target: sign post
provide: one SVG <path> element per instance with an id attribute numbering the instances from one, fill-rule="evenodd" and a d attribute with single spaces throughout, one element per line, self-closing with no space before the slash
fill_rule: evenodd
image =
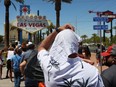
<path id="1" fill-rule="evenodd" d="M 111 42 L 112 40 L 113 35 L 112 32 L 112 23 L 113 19 L 116 19 L 116 14 L 115 14 L 111 11 L 107 10 L 107 11 L 102 12 L 101 16 L 104 17 L 108 17 L 108 24 L 110 22 L 111 23 L 110 27 L 111 25 L 111 30 L 110 34 Z M 104 37 L 105 39 L 105 30 L 104 32 Z M 105 41 L 106 40 L 104 40 L 104 41 Z"/>
<path id="2" fill-rule="evenodd" d="M 93 28 L 95 30 L 99 30 L 100 32 L 100 50 L 101 48 L 100 54 L 102 51 L 102 30 L 107 30 L 108 29 L 108 25 L 101 25 L 101 22 L 108 22 L 108 17 L 101 17 L 101 12 L 100 14 L 99 12 L 98 17 L 94 17 L 93 20 L 94 22 L 98 22 L 98 25 L 94 25 Z M 100 55 L 100 70 L 102 73 L 102 57 Z"/>

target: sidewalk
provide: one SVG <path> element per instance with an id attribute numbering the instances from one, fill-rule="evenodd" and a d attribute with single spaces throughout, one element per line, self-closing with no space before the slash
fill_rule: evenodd
<path id="1" fill-rule="evenodd" d="M 3 71 L 2 78 L 4 79 L 0 80 L 0 87 L 14 87 L 14 83 L 15 82 L 11 82 L 9 78 L 7 79 L 5 79 L 6 73 L 6 67 L 3 67 Z M 24 87 L 24 81 L 22 81 L 20 87 Z M 12 80 L 14 81 L 14 79 Z"/>

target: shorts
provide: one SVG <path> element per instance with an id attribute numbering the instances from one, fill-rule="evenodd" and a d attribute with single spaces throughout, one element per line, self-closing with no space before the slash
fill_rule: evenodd
<path id="1" fill-rule="evenodd" d="M 11 69 L 11 60 L 9 58 L 7 61 L 7 69 Z"/>

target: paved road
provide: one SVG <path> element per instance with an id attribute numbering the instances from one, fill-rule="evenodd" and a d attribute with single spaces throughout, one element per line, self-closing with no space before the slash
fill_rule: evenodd
<path id="1" fill-rule="evenodd" d="M 11 80 L 9 79 L 4 79 L 0 80 L 0 87 L 14 87 L 14 83 L 9 81 Z M 95 65 L 100 71 L 100 67 L 96 66 L 97 64 L 96 63 L 95 53 L 92 53 L 91 60 L 95 62 L 94 67 Z M 6 72 L 6 67 L 4 67 L 3 70 L 3 76 L 1 77 L 5 78 Z M 21 87 L 24 87 L 24 82 L 25 81 L 21 82 Z M 103 70 L 107 68 L 108 67 L 104 66 L 102 68 Z"/>

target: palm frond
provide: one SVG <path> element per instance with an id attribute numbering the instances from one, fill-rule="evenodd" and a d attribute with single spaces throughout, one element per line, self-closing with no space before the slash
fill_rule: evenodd
<path id="1" fill-rule="evenodd" d="M 51 2 L 51 3 L 55 3 L 55 0 L 42 0 L 44 1 Z"/>
<path id="2" fill-rule="evenodd" d="M 11 3 L 17 12 L 17 9 L 14 3 L 11 1 Z"/>
<path id="3" fill-rule="evenodd" d="M 71 1 L 73 0 L 62 0 L 62 2 L 69 3 L 73 2 Z"/>
<path id="4" fill-rule="evenodd" d="M 22 4 L 24 4 L 24 0 L 15 0 L 18 2 Z"/>
<path id="5" fill-rule="evenodd" d="M 71 1 L 73 0 L 62 0 L 62 2 L 69 3 L 73 2 Z M 42 0 L 45 1 L 54 3 L 56 0 Z"/>

